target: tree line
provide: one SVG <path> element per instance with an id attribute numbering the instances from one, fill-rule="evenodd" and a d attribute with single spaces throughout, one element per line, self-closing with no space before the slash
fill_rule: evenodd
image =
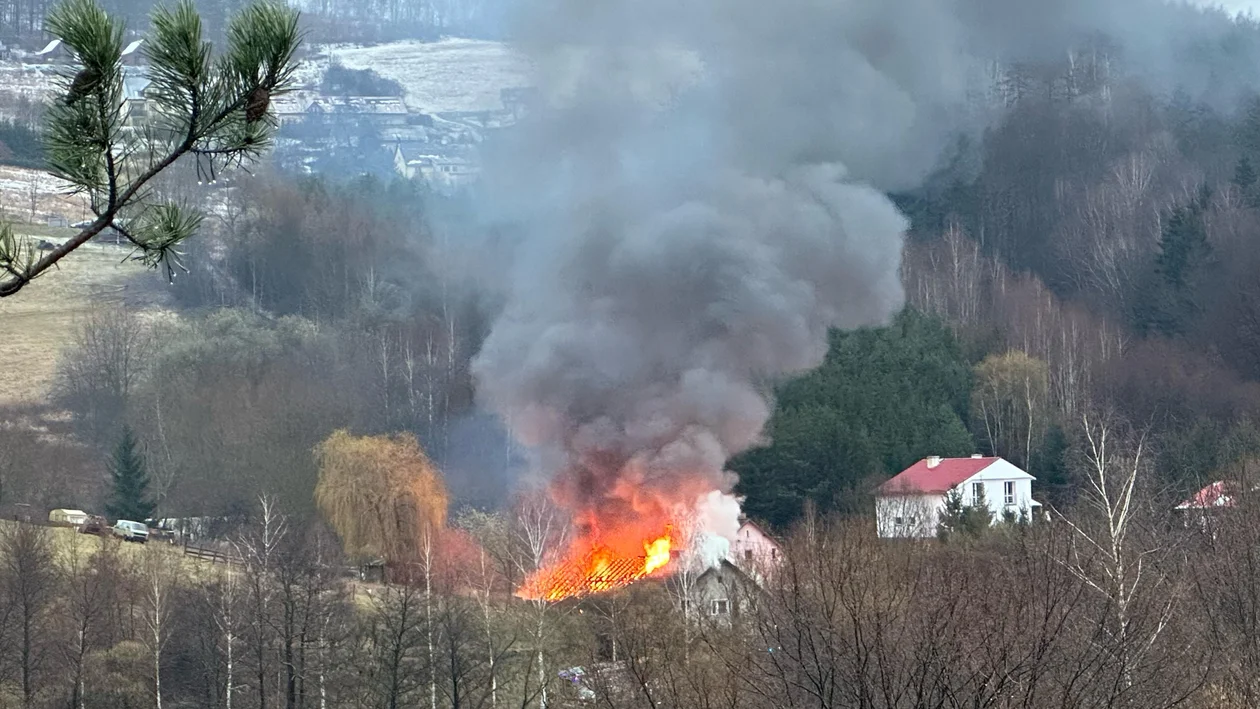
<path id="1" fill-rule="evenodd" d="M 774 563 L 727 573 L 718 597 L 695 582 L 699 569 L 585 599 L 555 603 L 524 601 L 512 595 L 522 578 L 565 547 L 565 520 L 542 496 L 523 494 L 493 513 L 464 510 L 397 549 L 391 584 L 360 580 L 329 529 L 288 515 L 269 497 L 254 503 L 250 522 L 228 535 L 231 565 L 197 561 L 154 541 L 144 547 L 26 524 L 0 523 L 0 705 L 18 707 L 509 707 L 606 707 L 657 709 L 773 707 L 879 708 L 935 706 L 1246 707 L 1258 700 L 1254 557 L 1260 541 L 1251 495 L 1236 508 L 1208 518 L 1171 519 L 1148 497 L 1151 468 L 1140 433 L 1101 417 L 1088 422 L 1095 445 L 1079 458 L 1092 487 L 1075 509 L 1050 521 L 952 536 L 946 541 L 888 542 L 877 539 L 870 521 L 808 511 L 779 539 L 784 553 Z"/>

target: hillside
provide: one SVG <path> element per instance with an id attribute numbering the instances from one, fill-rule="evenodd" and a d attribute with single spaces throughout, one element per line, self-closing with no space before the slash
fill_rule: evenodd
<path id="1" fill-rule="evenodd" d="M 153 294 L 141 295 L 139 285 L 127 281 L 146 272 L 143 267 L 127 260 L 128 248 L 111 245 L 90 244 L 79 249 L 72 258 L 65 259 L 61 268 L 38 280 L 35 285 L 10 298 L 0 300 L 0 324 L 4 333 L 0 340 L 0 355 L 9 370 L 18 375 L 0 378 L 0 405 L 41 401 L 49 393 L 60 352 L 74 339 L 77 325 L 93 307 L 130 302 L 154 313 L 156 304 Z M 58 242 L 73 233 L 70 229 L 35 227 L 19 224 L 15 231 Z"/>
<path id="2" fill-rule="evenodd" d="M 332 60 L 352 69 L 372 69 L 383 77 L 399 82 L 404 88 L 409 106 L 427 113 L 487 110 L 501 108 L 499 89 L 528 85 L 530 81 L 527 62 L 502 42 L 449 38 L 436 42 L 402 41 L 369 46 L 339 45 L 326 46 L 304 65 L 302 77 L 312 83 Z"/>

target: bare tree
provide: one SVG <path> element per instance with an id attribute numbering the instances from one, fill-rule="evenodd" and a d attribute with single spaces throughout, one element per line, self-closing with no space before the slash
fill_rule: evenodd
<path id="1" fill-rule="evenodd" d="M 79 327 L 74 340 L 59 365 L 57 388 L 58 397 L 72 409 L 85 417 L 92 434 L 101 440 L 113 434 L 127 408 L 134 390 L 144 373 L 155 348 L 150 326 L 131 309 L 112 307 L 100 307 L 90 313 Z"/>
<path id="2" fill-rule="evenodd" d="M 1079 517 L 1058 516 L 1075 532 L 1075 542 L 1063 563 L 1069 571 L 1102 600 L 1100 623 L 1109 666 L 1115 672 L 1115 685 L 1110 701 L 1131 703 L 1140 680 L 1151 680 L 1151 659 L 1158 656 L 1159 643 L 1173 619 L 1184 591 L 1175 574 L 1176 537 L 1168 530 L 1157 530 L 1143 499 L 1149 454 L 1148 433 L 1127 428 L 1114 414 L 1082 414 L 1078 463 L 1083 486 Z"/>
<path id="3" fill-rule="evenodd" d="M 274 637 L 275 589 L 274 577 L 279 551 L 288 531 L 287 519 L 279 512 L 275 499 L 265 494 L 259 498 L 260 520 L 234 543 L 236 554 L 243 562 L 242 576 L 246 605 L 249 612 L 245 641 L 250 644 L 259 709 L 266 709 L 268 700 L 268 684 L 271 672 Z"/>
<path id="4" fill-rule="evenodd" d="M 62 576 L 66 602 L 66 612 L 60 616 L 66 626 L 66 632 L 62 639 L 62 653 L 69 665 L 73 676 L 73 685 L 71 699 L 72 706 L 78 709 L 86 709 L 85 684 L 85 664 L 87 656 L 96 641 L 105 608 L 110 596 L 102 586 L 109 579 L 96 574 L 88 554 L 84 547 L 87 540 L 81 535 L 76 534 L 71 536 L 62 558 Z M 96 538 L 101 547 L 109 542 L 104 538 Z"/>
<path id="5" fill-rule="evenodd" d="M 52 612 L 55 586 L 58 582 L 57 568 L 48 561 L 53 555 L 52 543 L 47 529 L 29 524 L 15 524 L 0 531 L 0 552 L 3 556 L 4 570 L 3 577 L 4 589 L 11 606 L 12 621 L 16 626 L 15 648 L 22 698 L 22 707 L 27 708 L 34 706 L 44 679 L 43 674 L 49 650 L 48 634 L 53 620 Z"/>
<path id="6" fill-rule="evenodd" d="M 145 554 L 143 562 L 142 579 L 144 594 L 144 643 L 149 654 L 152 674 L 152 692 L 157 709 L 162 709 L 163 700 L 162 674 L 164 653 L 171 634 L 171 620 L 178 573 L 178 557 L 174 557 L 164 549 L 152 549 Z"/>

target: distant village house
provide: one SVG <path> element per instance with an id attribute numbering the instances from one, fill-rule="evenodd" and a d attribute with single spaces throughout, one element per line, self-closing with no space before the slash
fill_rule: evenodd
<path id="1" fill-rule="evenodd" d="M 921 460 L 884 483 L 877 489 L 876 518 L 878 535 L 882 538 L 929 538 L 936 535 L 948 494 L 959 494 L 965 506 L 988 505 L 995 523 L 1007 515 L 1032 516 L 1043 506 L 1032 497 L 1031 484 L 1036 478 L 1002 458 L 974 455 L 968 458 L 945 458 L 933 456 Z"/>

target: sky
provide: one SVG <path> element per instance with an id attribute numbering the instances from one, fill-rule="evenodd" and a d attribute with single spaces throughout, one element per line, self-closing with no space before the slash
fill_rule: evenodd
<path id="1" fill-rule="evenodd" d="M 1198 4 L 1203 5 L 1217 5 L 1233 12 L 1244 11 L 1248 11 L 1260 17 L 1260 0 L 1198 0 Z"/>

